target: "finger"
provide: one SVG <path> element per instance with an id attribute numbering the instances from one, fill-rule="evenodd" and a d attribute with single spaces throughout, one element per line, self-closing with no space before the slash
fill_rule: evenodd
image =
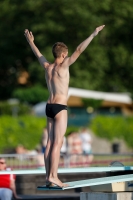
<path id="1" fill-rule="evenodd" d="M 25 33 L 29 32 L 28 29 L 25 29 L 24 33 L 25 31 Z"/>
<path id="2" fill-rule="evenodd" d="M 102 29 L 106 26 L 104 25 L 102 25 L 101 28 Z"/>
<path id="3" fill-rule="evenodd" d="M 32 31 L 31 33 L 32 38 L 33 36 Z"/>
<path id="4" fill-rule="evenodd" d="M 101 31 L 104 27 L 106 25 L 103 25 L 99 27 L 99 31 Z"/>
<path id="5" fill-rule="evenodd" d="M 29 31 L 25 34 L 28 36 L 30 36 L 30 32 Z"/>
<path id="6" fill-rule="evenodd" d="M 26 38 L 29 38 L 30 36 L 29 32 L 25 32 L 25 34 L 24 34 Z"/>

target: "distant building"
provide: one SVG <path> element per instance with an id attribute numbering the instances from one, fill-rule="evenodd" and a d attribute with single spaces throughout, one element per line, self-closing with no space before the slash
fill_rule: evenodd
<path id="1" fill-rule="evenodd" d="M 129 115 L 133 115 L 133 102 L 131 97 L 130 94 L 126 93 L 117 93 L 103 92 L 88 90 L 81 89 L 75 88 L 70 87 L 69 89 L 68 96 L 68 106 L 71 107 L 82 107 L 83 105 L 82 98 L 85 98 L 99 100 L 103 100 L 101 106 L 101 107 L 106 108 L 112 108 L 112 113 L 113 111 L 113 109 L 118 108 L 122 111 L 123 114 Z"/>

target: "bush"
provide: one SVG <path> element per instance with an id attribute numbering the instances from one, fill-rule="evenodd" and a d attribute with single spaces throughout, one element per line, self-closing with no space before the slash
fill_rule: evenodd
<path id="1" fill-rule="evenodd" d="M 91 122 L 90 127 L 97 136 L 108 139 L 110 141 L 112 141 L 117 138 L 118 139 L 120 138 L 126 141 L 127 146 L 132 148 L 133 146 L 133 117 L 128 117 L 118 116 L 114 117 L 108 116 L 96 116 Z"/>
<path id="2" fill-rule="evenodd" d="M 39 85 L 35 85 L 35 86 L 27 88 L 20 88 L 15 90 L 12 95 L 13 97 L 18 99 L 22 102 L 27 102 L 31 104 L 35 104 L 42 101 L 47 101 L 49 95 L 48 90 Z"/>
<path id="3" fill-rule="evenodd" d="M 0 119 L 1 124 L 0 127 L 0 136 L 1 140 L 0 145 L 0 150 L 1 154 L 5 149 L 9 148 L 14 148 L 19 144 L 25 145 L 24 146 L 25 148 L 30 149 L 34 149 L 38 143 L 40 143 L 41 138 L 43 129 L 46 124 L 46 119 L 42 117 L 40 118 L 34 116 L 30 116 L 26 115 L 28 116 L 22 116 L 15 118 L 16 117 L 6 116 L 1 116 Z"/>
<path id="4" fill-rule="evenodd" d="M 29 105 L 20 103 L 12 104 L 7 103 L 9 102 L 3 101 L 5 102 L 0 102 L 0 115 L 22 115 L 29 114 L 31 110 Z"/>
<path id="5" fill-rule="evenodd" d="M 95 109 L 100 107 L 102 104 L 103 100 L 99 100 L 93 99 L 89 98 L 91 99 L 85 98 L 83 98 L 81 99 L 84 106 L 84 107 L 88 108 L 86 107 L 91 107 Z"/>

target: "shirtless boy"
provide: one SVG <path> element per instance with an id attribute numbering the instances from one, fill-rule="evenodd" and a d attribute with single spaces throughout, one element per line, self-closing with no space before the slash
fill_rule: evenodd
<path id="1" fill-rule="evenodd" d="M 62 144 L 64 135 L 66 131 L 67 125 L 67 100 L 69 81 L 69 66 L 72 65 L 86 48 L 95 36 L 103 29 L 105 25 L 96 28 L 94 32 L 85 40 L 78 46 L 72 55 L 68 58 L 68 48 L 64 43 L 60 42 L 55 43 L 52 48 L 52 52 L 54 57 L 54 63 L 49 63 L 36 46 L 34 42 L 34 38 L 33 34 L 26 29 L 24 34 L 33 52 L 38 59 L 41 65 L 45 71 L 45 77 L 49 93 L 49 96 L 46 107 L 47 124 L 48 134 L 48 139 L 46 148 L 44 156 L 45 161 L 46 175 L 46 185 L 50 187 L 50 184 L 54 184 L 61 187 L 67 186 L 61 182 L 58 178 L 57 174 L 60 155 L 60 151 Z"/>

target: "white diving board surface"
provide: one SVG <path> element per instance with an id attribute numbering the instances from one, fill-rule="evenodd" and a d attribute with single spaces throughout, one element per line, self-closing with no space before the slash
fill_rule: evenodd
<path id="1" fill-rule="evenodd" d="M 108 167 L 97 167 L 75 168 L 59 168 L 58 171 L 59 174 L 68 174 L 72 173 L 70 174 L 79 173 L 84 173 L 101 172 L 105 172 L 118 171 L 122 171 L 133 170 L 133 166 L 126 166 L 114 167 L 110 166 Z M 9 170 L 4 171 L 0 171 L 0 174 L 10 174 L 23 175 L 28 174 L 26 175 L 39 174 L 44 174 L 46 173 L 45 169 L 43 169 L 39 168 L 41 169 L 27 170 L 15 170 L 9 171 L 11 170 L 7 171 Z"/>
<path id="2" fill-rule="evenodd" d="M 62 188 L 57 186 L 47 187 L 45 185 L 43 186 L 38 186 L 37 189 L 40 190 L 65 190 L 75 188 L 85 187 L 97 185 L 107 184 L 116 182 L 120 182 L 133 181 L 133 174 L 128 175 L 114 176 L 110 177 L 98 178 L 85 180 L 70 182 L 64 183 L 69 185 L 68 187 L 64 187 Z"/>

